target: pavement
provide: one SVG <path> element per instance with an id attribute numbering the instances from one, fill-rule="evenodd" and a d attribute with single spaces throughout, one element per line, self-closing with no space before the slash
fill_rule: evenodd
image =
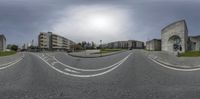
<path id="1" fill-rule="evenodd" d="M 125 51 L 125 50 L 108 53 L 96 54 L 93 53 L 100 52 L 100 50 L 85 50 L 87 51 L 75 52 L 69 53 L 67 54 L 74 57 L 87 58 L 94 58 L 107 56 L 117 54 Z"/>
<path id="2" fill-rule="evenodd" d="M 148 56 L 149 57 L 154 60 L 162 64 L 163 64 L 176 68 L 189 69 L 200 68 L 200 57 L 178 57 L 172 53 L 170 53 L 163 51 L 149 51 L 151 52 L 146 52 Z"/>
<path id="3" fill-rule="evenodd" d="M 65 54 L 61 52 L 55 53 L 23 53 L 25 54 L 23 59 L 6 69 L 0 70 L 0 99 L 199 99 L 200 95 L 200 76 L 199 78 L 200 72 L 198 71 L 186 72 L 180 71 L 176 71 L 163 67 L 149 59 L 143 51 L 139 50 L 132 50 L 125 52 L 105 57 L 95 58 L 82 58 L 72 57 Z"/>

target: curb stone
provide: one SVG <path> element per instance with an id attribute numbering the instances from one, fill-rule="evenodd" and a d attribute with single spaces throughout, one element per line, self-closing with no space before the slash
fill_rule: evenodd
<path id="1" fill-rule="evenodd" d="M 67 54 L 73 57 L 86 58 L 96 58 L 109 56 L 117 54 L 124 52 L 127 52 L 125 51 L 118 51 L 120 52 L 115 52 L 108 54 L 100 56 L 101 55 L 95 56 L 88 56 L 74 55 L 69 53 Z"/>
<path id="2" fill-rule="evenodd" d="M 200 65 L 194 66 L 186 66 L 176 65 L 165 62 L 162 61 L 156 58 L 158 57 L 154 56 L 156 57 L 151 57 L 150 54 L 148 58 L 150 58 L 150 59 L 155 61 L 166 66 L 179 69 L 195 69 L 200 68 Z"/>
<path id="3" fill-rule="evenodd" d="M 24 58 L 24 53 L 22 53 L 22 55 L 18 58 L 10 62 L 0 64 L 0 68 L 2 66 L 11 64 L 23 58 Z M 9 56 L 4 56 L 7 57 Z"/>

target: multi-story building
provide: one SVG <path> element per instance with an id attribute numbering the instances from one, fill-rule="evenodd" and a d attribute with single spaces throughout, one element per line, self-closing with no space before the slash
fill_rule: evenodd
<path id="1" fill-rule="evenodd" d="M 0 51 L 5 51 L 6 49 L 6 39 L 4 35 L 2 34 L 0 34 Z"/>
<path id="2" fill-rule="evenodd" d="M 144 47 L 144 42 L 133 40 L 130 40 L 126 41 L 119 41 L 113 42 L 106 44 L 106 47 L 104 44 L 105 47 L 110 48 L 119 48 L 132 49 L 143 49 Z"/>
<path id="3" fill-rule="evenodd" d="M 55 34 L 51 32 L 46 32 L 48 33 L 44 32 L 42 32 L 39 34 L 38 41 L 38 45 L 40 49 L 47 50 L 60 50 L 67 51 L 71 49 L 71 45 L 72 45 L 76 44 L 72 41 L 62 36 L 58 35 Z"/>
<path id="4" fill-rule="evenodd" d="M 131 49 L 129 48 L 138 49 L 143 49 L 144 47 L 144 42 L 140 41 L 132 40 L 128 40 L 128 48 Z"/>

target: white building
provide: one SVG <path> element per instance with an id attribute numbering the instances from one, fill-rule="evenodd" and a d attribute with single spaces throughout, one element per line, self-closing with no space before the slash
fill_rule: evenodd
<path id="1" fill-rule="evenodd" d="M 144 42 L 140 41 L 133 40 L 129 40 L 127 41 L 117 41 L 106 44 L 108 48 L 118 48 L 131 49 L 143 49 L 144 47 Z"/>

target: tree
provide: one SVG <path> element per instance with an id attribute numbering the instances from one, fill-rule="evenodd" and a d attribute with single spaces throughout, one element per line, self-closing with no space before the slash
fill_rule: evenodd
<path id="1" fill-rule="evenodd" d="M 18 46 L 16 45 L 12 45 L 11 48 L 11 50 L 16 51 L 18 50 Z"/>
<path id="2" fill-rule="evenodd" d="M 95 50 L 95 46 L 96 47 L 94 42 L 92 41 L 91 45 L 93 50 L 94 48 Z"/>
<path id="3" fill-rule="evenodd" d="M 82 46 L 84 48 L 86 48 L 86 43 L 87 45 L 86 41 L 82 41 L 81 47 Z"/>
<path id="4" fill-rule="evenodd" d="M 7 47 L 7 49 L 11 49 L 12 45 L 13 44 L 8 44 Z"/>

